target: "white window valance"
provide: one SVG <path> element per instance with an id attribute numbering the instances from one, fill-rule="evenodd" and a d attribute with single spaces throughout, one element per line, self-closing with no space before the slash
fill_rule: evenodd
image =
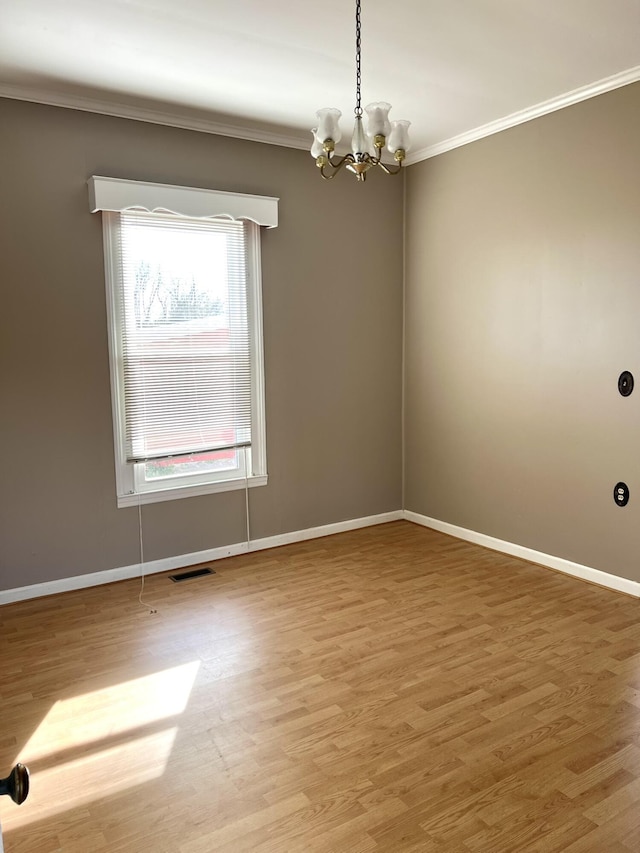
<path id="1" fill-rule="evenodd" d="M 93 176 L 88 180 L 90 208 L 91 212 L 105 211 L 120 212 L 128 210 L 144 210 L 150 212 L 167 212 L 186 217 L 206 219 L 220 217 L 227 217 L 234 220 L 248 220 L 269 228 L 278 227 L 278 198 L 145 182 L 98 176 Z"/>

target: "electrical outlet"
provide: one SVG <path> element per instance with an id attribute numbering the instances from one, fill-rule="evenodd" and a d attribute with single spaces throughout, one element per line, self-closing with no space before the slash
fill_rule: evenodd
<path id="1" fill-rule="evenodd" d="M 625 482 L 618 482 L 614 488 L 613 495 L 614 501 L 618 506 L 623 507 L 627 505 L 630 495 L 629 488 Z"/>

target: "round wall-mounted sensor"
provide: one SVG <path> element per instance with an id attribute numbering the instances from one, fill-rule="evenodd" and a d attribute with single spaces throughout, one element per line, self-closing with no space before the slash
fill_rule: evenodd
<path id="1" fill-rule="evenodd" d="M 624 397 L 628 397 L 632 393 L 634 386 L 634 378 L 630 371 L 623 371 L 620 375 L 618 381 L 618 389 L 620 394 Z"/>

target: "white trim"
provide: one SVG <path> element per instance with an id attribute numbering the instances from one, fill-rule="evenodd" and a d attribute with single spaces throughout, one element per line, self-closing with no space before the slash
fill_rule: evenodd
<path id="1" fill-rule="evenodd" d="M 259 128 L 234 125 L 214 120 L 183 115 L 177 112 L 158 110 L 95 98 L 48 92 L 40 89 L 3 83 L 0 87 L 0 97 L 77 110 L 201 132 L 300 150 L 309 150 L 308 133 L 298 133 L 292 128 L 290 134 L 282 134 Z M 635 82 L 640 81 L 640 65 L 631 68 L 496 120 L 456 136 L 410 153 L 404 162 L 406 166 L 425 160 L 530 120 Z"/>
<path id="2" fill-rule="evenodd" d="M 225 546 L 148 562 L 143 565 L 138 564 L 6 590 L 0 590 L 0 606 L 11 603 L 74 590 L 86 588 L 138 577 L 143 573 L 149 575 L 179 569 L 244 553 L 258 551 L 293 543 L 317 538 L 403 519 L 403 512 L 398 510 L 377 515 L 359 518 L 273 536 L 247 542 L 235 543 Z"/>
<path id="3" fill-rule="evenodd" d="M 102 210 L 106 295 L 113 426 L 117 507 L 121 508 L 267 485 L 264 370 L 260 249 L 260 227 L 253 220 L 245 220 L 243 224 L 247 277 L 247 306 L 251 333 L 249 337 L 252 375 L 251 400 L 252 443 L 251 468 L 248 478 L 245 469 L 235 470 L 235 476 L 229 471 L 182 477 L 160 483 L 139 481 L 134 464 L 127 462 L 124 420 L 124 377 L 122 317 L 119 308 L 119 297 L 123 287 L 120 248 L 121 213 L 116 210 Z M 138 192 L 137 186 L 150 187 L 164 199 L 164 190 L 184 190 L 185 194 L 203 193 L 209 196 L 233 196 L 237 194 L 210 191 L 93 177 L 88 181 L 91 204 L 95 203 L 104 187 L 108 201 L 116 201 L 120 186 L 124 190 L 123 199 L 128 197 L 129 187 L 133 184 L 133 195 Z M 277 223 L 277 199 L 262 198 L 276 203 L 275 218 Z M 259 199 L 259 197 L 239 195 L 240 199 Z"/>
<path id="4" fill-rule="evenodd" d="M 542 116 L 632 83 L 640 81 L 640 65 L 540 103 L 496 120 L 433 145 L 411 153 L 404 162 L 407 166 L 430 158 Z"/>
<path id="5" fill-rule="evenodd" d="M 278 198 L 190 187 L 179 186 L 99 176 L 93 176 L 88 179 L 90 212 L 94 213 L 101 211 L 120 212 L 131 209 L 141 209 L 151 212 L 160 211 L 193 218 L 212 218 L 224 216 L 234 220 L 245 219 L 270 228 L 278 226 Z"/>
<path id="6" fill-rule="evenodd" d="M 604 587 L 636 597 L 640 597 L 640 583 L 518 545 L 410 511 L 397 510 L 386 513 L 339 522 L 240 543 L 148 562 L 143 565 L 137 564 L 8 590 L 0 591 L 0 606 L 11 603 L 114 582 L 139 577 L 143 567 L 145 575 L 166 572 L 245 553 L 263 550 L 403 519 L 478 545 L 525 560 Z"/>
<path id="7" fill-rule="evenodd" d="M 256 551 L 327 536 L 404 519 L 402 509 L 382 514 L 359 518 L 306 529 L 255 540 L 251 541 L 249 551 Z"/>
<path id="8" fill-rule="evenodd" d="M 108 340 L 112 410 L 112 420 L 114 443 L 114 465 L 117 497 L 128 493 L 131 485 L 118 461 L 126 456 L 124 435 L 121 425 L 125 422 L 122 407 L 122 400 L 119 390 L 124 384 L 123 365 L 122 359 L 118 358 L 121 344 L 118 316 L 116 289 L 110 285 L 119 273 L 120 263 L 120 221 L 118 216 L 107 211 L 102 217 L 103 247 L 105 274 L 105 291 L 107 312 Z"/>
<path id="9" fill-rule="evenodd" d="M 410 511 L 404 510 L 404 518 L 409 521 L 475 544 L 519 558 L 610 589 L 640 598 L 640 583 L 586 566 L 499 539 Z"/>
<path id="10" fill-rule="evenodd" d="M 216 481 L 189 486 L 176 486 L 168 488 L 159 488 L 154 491 L 143 491 L 117 495 L 117 504 L 118 508 L 150 504 L 204 495 L 264 486 L 268 484 L 268 474 L 245 477 L 244 476 L 233 479 Z"/>
<path id="11" fill-rule="evenodd" d="M 147 575 L 178 569 L 243 553 L 247 551 L 246 542 L 158 560 L 123 567 L 26 586 L 0 592 L 0 605 L 69 591 L 97 586 L 138 577 L 142 574 Z"/>
<path id="12" fill-rule="evenodd" d="M 103 99 L 63 93 L 54 93 L 41 89 L 6 83 L 0 85 L 0 97 L 86 112 L 189 130 L 295 149 L 308 150 L 308 132 L 302 134 L 277 132 L 263 128 L 235 125 L 209 118 L 204 118 L 167 110 L 152 109 Z"/>
<path id="13" fill-rule="evenodd" d="M 261 239 L 257 229 L 246 223 L 245 227 L 247 252 L 247 306 L 249 326 L 253 333 L 249 336 L 250 357 L 253 368 L 251 391 L 251 415 L 252 431 L 255 438 L 250 449 L 251 457 L 251 475 L 249 485 L 266 485 L 266 476 L 264 484 L 256 482 L 260 477 L 253 472 L 267 472 L 266 443 L 266 404 L 263 321 L 262 277 Z"/>

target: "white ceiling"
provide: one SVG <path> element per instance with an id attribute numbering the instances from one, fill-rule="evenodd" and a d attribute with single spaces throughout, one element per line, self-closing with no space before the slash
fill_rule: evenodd
<path id="1" fill-rule="evenodd" d="M 315 110 L 329 105 L 341 108 L 350 127 L 354 100 L 354 0 L 297 0 L 27 0 L 4 0 L 0 12 L 0 95 L 162 122 L 305 148 L 310 144 Z M 391 117 L 411 119 L 414 148 L 410 162 L 591 95 L 640 79 L 640 0 L 395 0 L 362 0 L 362 101 L 386 100 L 394 104 Z"/>

